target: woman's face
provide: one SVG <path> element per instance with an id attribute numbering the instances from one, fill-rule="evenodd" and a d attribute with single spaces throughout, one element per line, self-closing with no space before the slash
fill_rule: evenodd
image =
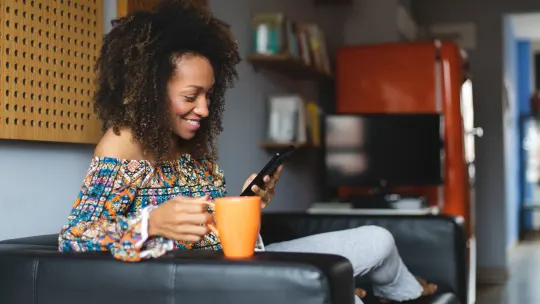
<path id="1" fill-rule="evenodd" d="M 214 84 L 214 74 L 213 69 L 209 61 L 205 57 L 193 55 L 192 56 L 184 55 L 176 61 L 173 75 L 168 84 L 168 95 L 171 102 L 172 126 L 174 134 L 185 140 L 189 140 L 193 138 L 201 126 L 200 122 L 209 116 L 210 93 Z"/>

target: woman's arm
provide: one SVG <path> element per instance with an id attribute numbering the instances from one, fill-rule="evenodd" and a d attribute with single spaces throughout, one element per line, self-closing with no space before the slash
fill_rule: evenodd
<path id="1" fill-rule="evenodd" d="M 151 209 L 145 208 L 130 216 L 126 216 L 126 212 L 133 202 L 138 188 L 148 174 L 146 162 L 121 160 L 113 158 L 95 157 L 92 162 L 79 194 L 68 218 L 68 223 L 62 228 L 59 238 L 59 251 L 110 251 L 115 258 L 127 261 L 137 261 L 141 259 L 141 250 L 148 237 L 147 232 L 148 216 Z"/>

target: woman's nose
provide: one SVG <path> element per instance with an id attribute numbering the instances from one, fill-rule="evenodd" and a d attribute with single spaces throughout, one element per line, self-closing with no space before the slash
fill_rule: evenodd
<path id="1" fill-rule="evenodd" d="M 208 116 L 209 114 L 208 103 L 206 97 L 202 98 L 198 98 L 196 106 L 194 110 L 195 114 L 196 114 L 199 116 L 204 118 Z"/>

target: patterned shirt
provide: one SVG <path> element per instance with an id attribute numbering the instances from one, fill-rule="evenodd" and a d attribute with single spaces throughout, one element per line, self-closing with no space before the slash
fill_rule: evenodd
<path id="1" fill-rule="evenodd" d="M 68 218 L 68 222 L 62 229 L 59 236 L 59 251 L 110 251 L 115 258 L 125 261 L 137 261 L 147 258 L 158 257 L 173 249 L 194 250 L 222 250 L 219 238 L 212 233 L 207 234 L 200 242 L 190 242 L 174 241 L 161 237 L 148 237 L 147 225 L 149 213 L 158 206 L 176 196 L 200 197 L 209 194 L 212 199 L 227 195 L 223 171 L 211 161 L 193 159 L 189 154 L 184 154 L 178 161 L 152 162 L 144 160 L 129 160 L 104 157 L 93 158 L 77 199 Z M 262 240 L 259 235 L 256 250 L 263 250 Z M 209 214 L 214 212 L 208 207 Z"/>

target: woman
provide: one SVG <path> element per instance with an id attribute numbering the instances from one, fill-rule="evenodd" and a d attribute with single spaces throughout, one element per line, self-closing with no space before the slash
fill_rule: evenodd
<path id="1" fill-rule="evenodd" d="M 222 128 L 222 115 L 224 108 L 224 94 L 237 76 L 236 65 L 240 61 L 236 43 L 226 25 L 205 11 L 198 10 L 185 2 L 164 0 L 151 12 L 138 12 L 115 21 L 113 30 L 106 36 L 96 66 L 97 86 L 94 98 L 96 111 L 104 124 L 104 135 L 98 144 L 88 172 L 71 213 L 59 236 L 59 250 L 64 251 L 110 251 L 115 258 L 125 261 L 137 261 L 160 256 L 172 249 L 221 250 L 219 239 L 203 224 L 214 224 L 211 199 L 226 195 L 224 174 L 215 163 L 217 156 L 217 140 Z M 425 288 L 410 274 L 399 257 L 391 235 L 385 230 L 375 227 L 363 227 L 351 230 L 314 236 L 294 241 L 268 245 L 265 250 L 337 253 L 349 258 L 354 266 L 355 274 L 369 274 L 377 286 L 377 295 L 390 299 L 405 300 L 419 297 Z M 265 177 L 265 189 L 253 188 L 254 192 L 262 198 L 263 209 L 273 198 L 275 184 L 281 172 L 281 167 L 273 178 Z M 261 240 L 257 246 L 262 250 Z"/>

